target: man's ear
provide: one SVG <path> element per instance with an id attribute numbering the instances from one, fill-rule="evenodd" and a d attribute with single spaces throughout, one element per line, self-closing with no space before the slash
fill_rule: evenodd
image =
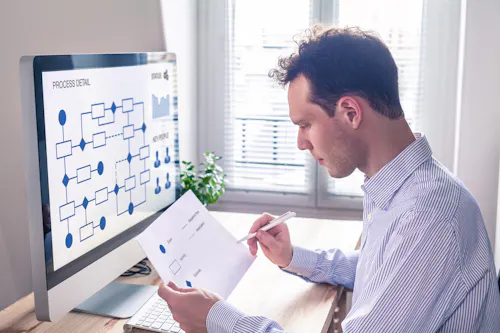
<path id="1" fill-rule="evenodd" d="M 339 99 L 337 104 L 338 106 L 336 112 L 340 121 L 344 121 L 348 124 L 354 129 L 358 129 L 363 119 L 363 109 L 359 101 L 357 96 L 344 96 Z"/>

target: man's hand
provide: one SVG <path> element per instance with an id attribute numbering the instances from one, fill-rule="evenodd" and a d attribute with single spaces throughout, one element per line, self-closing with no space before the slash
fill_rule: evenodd
<path id="1" fill-rule="evenodd" d="M 207 290 L 196 288 L 179 288 L 174 282 L 170 281 L 167 285 L 162 284 L 159 289 L 158 293 L 160 297 L 164 299 L 168 304 L 174 319 L 179 323 L 181 329 L 188 333 L 203 333 L 207 332 L 206 323 L 206 319 L 210 310 L 215 303 L 222 299 L 221 297 Z"/>
<path id="2" fill-rule="evenodd" d="M 260 245 L 266 257 L 275 264 L 283 268 L 289 265 L 292 259 L 293 253 L 288 227 L 284 222 L 266 231 L 258 231 L 256 237 L 252 238 L 247 241 L 252 255 L 256 255 L 258 247 L 257 246 L 257 240 Z M 257 219 L 252 226 L 249 233 L 253 233 L 274 219 L 274 217 L 266 213 L 265 213 Z"/>

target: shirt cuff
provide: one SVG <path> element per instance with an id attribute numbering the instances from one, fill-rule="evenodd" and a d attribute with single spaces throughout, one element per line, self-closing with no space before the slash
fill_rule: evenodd
<path id="1" fill-rule="evenodd" d="M 233 332 L 233 328 L 239 320 L 246 315 L 230 304 L 226 301 L 220 300 L 212 306 L 207 316 L 206 322 L 207 332 L 210 333 L 229 333 Z"/>
<path id="2" fill-rule="evenodd" d="M 295 246 L 293 249 L 293 254 L 292 259 L 290 263 L 287 267 L 281 268 L 284 270 L 295 274 L 302 277 L 310 278 L 316 266 L 318 258 L 318 254 L 314 251 Z"/>

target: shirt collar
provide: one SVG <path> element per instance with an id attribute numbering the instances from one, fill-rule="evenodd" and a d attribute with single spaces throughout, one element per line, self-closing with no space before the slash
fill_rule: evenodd
<path id="1" fill-rule="evenodd" d="M 386 210 L 389 206 L 390 202 L 397 190 L 401 187 L 404 182 L 420 165 L 432 157 L 432 151 L 425 136 L 419 133 L 415 133 L 416 140 L 408 146 L 398 155 L 381 169 L 371 178 L 365 177 L 365 182 L 361 187 L 364 192 L 369 195 L 370 199 L 382 210 Z"/>

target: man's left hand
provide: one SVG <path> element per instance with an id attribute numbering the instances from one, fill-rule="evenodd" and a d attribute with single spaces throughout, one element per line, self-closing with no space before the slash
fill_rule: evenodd
<path id="1" fill-rule="evenodd" d="M 188 333 L 203 333 L 207 332 L 206 323 L 206 319 L 210 310 L 215 303 L 223 299 L 216 294 L 206 290 L 197 288 L 179 288 L 174 282 L 170 281 L 167 285 L 163 284 L 160 287 L 158 292 L 159 296 L 167 302 L 172 313 L 174 320 L 178 322 L 181 329 Z"/>

